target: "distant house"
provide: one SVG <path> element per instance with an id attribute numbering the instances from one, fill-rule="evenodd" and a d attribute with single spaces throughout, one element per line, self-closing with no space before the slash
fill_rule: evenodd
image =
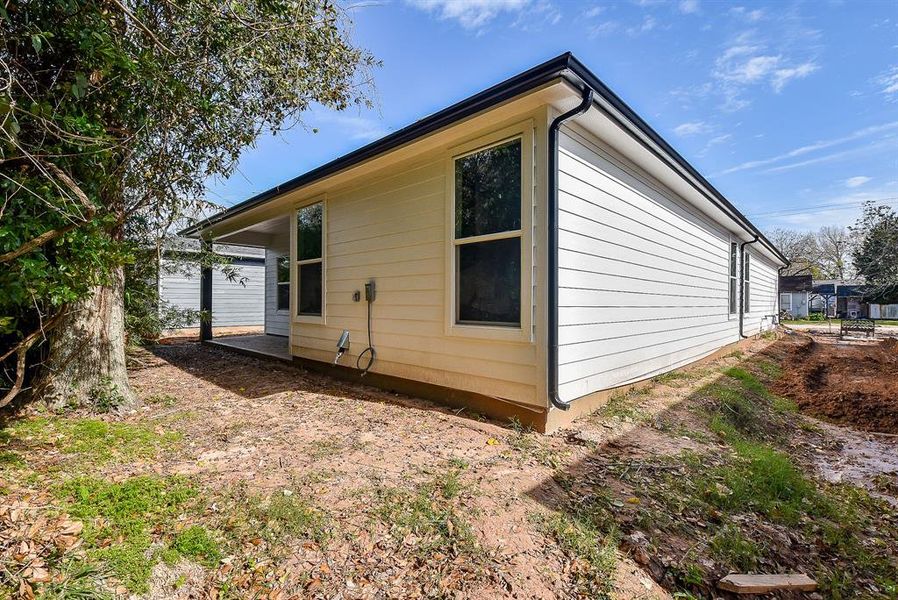
<path id="1" fill-rule="evenodd" d="M 287 320 L 286 310 L 280 318 L 278 311 L 265 311 L 266 294 L 276 295 L 275 285 L 266 281 L 266 249 L 231 245 L 216 245 L 215 251 L 228 258 L 239 273 L 239 281 L 229 281 L 220 267 L 213 269 L 212 290 L 216 304 L 212 324 L 217 327 L 245 327 L 266 325 L 266 332 L 286 335 L 285 327 L 277 325 Z M 180 240 L 176 247 L 170 247 L 161 260 L 158 273 L 157 286 L 160 312 L 170 308 L 200 312 L 200 267 L 191 256 L 197 254 L 199 247 L 195 240 Z M 198 318 L 184 324 L 185 327 L 199 329 L 200 322 Z"/>
<path id="2" fill-rule="evenodd" d="M 268 279 L 278 284 L 277 304 L 266 298 L 266 323 L 276 322 L 289 337 L 273 341 L 282 357 L 330 373 L 421 396 L 503 418 L 513 417 L 540 430 L 551 430 L 605 403 L 614 390 L 724 351 L 743 339 L 773 327 L 778 313 L 777 270 L 788 262 L 755 226 L 642 119 L 571 54 L 564 54 L 198 223 L 181 233 L 210 242 L 264 247 Z M 214 277 L 204 274 L 203 309 L 219 310 L 208 291 Z M 238 347 L 235 343 L 211 340 L 211 329 L 201 328 L 205 341 Z"/>
<path id="3" fill-rule="evenodd" d="M 799 275 L 795 276 L 780 276 L 779 281 L 779 305 L 780 311 L 785 311 L 794 318 L 798 319 L 807 317 L 809 313 L 809 296 L 813 288 L 813 284 L 811 275 Z"/>
<path id="4" fill-rule="evenodd" d="M 834 280 L 814 280 L 811 295 L 811 312 L 825 312 L 826 316 L 838 318 L 870 318 L 869 306 L 864 297 L 864 282 L 860 280 Z"/>

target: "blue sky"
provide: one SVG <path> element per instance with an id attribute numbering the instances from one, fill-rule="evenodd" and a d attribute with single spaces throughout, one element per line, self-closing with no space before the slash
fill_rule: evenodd
<path id="1" fill-rule="evenodd" d="M 246 150 L 236 174 L 226 181 L 208 181 L 209 199 L 229 206 L 341 155 L 569 49 L 615 91 L 760 227 L 816 228 L 826 224 L 852 224 L 862 200 L 883 199 L 898 207 L 898 1 L 840 1 L 743 3 L 700 0 L 646 0 L 627 2 L 566 2 L 559 0 L 395 0 L 388 2 L 358 0 L 347 8 L 355 41 L 384 62 L 374 73 L 376 109 L 333 113 L 318 108 L 304 115 L 305 128 L 299 126 Z"/>

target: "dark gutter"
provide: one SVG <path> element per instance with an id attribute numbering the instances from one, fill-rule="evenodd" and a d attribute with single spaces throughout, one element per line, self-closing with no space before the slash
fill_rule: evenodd
<path id="1" fill-rule="evenodd" d="M 548 234 L 548 267 L 547 278 L 548 300 L 547 363 L 548 394 L 552 405 L 563 410 L 569 410 L 570 404 L 559 399 L 558 390 L 559 385 L 558 364 L 558 204 L 558 135 L 561 125 L 567 120 L 584 113 L 592 107 L 594 99 L 594 91 L 588 87 L 583 93 L 582 101 L 579 105 L 555 118 L 548 129 L 548 159 L 547 180 L 548 200 L 547 204 Z"/>
<path id="2" fill-rule="evenodd" d="M 732 204 L 621 99 L 572 54 L 567 52 L 515 76 L 354 151 L 264 192 L 180 231 L 180 235 L 192 236 L 221 221 L 256 207 L 282 194 L 312 183 L 423 137 L 440 129 L 560 78 L 566 81 L 584 93 L 590 89 L 623 116 L 625 123 L 595 102 L 596 106 L 626 130 L 631 128 L 629 124 L 661 149 L 662 153 L 643 143 L 646 148 L 675 171 L 681 170 L 697 181 L 701 187 L 692 185 L 723 212 L 753 236 L 757 236 L 772 253 L 784 262 L 788 262 L 785 256 Z"/>
<path id="3" fill-rule="evenodd" d="M 739 310 L 739 330 L 740 340 L 749 337 L 744 335 L 744 322 L 745 306 L 744 302 L 745 290 L 745 247 L 759 241 L 759 236 L 755 235 L 753 240 L 742 242 L 740 246 L 740 277 Z"/>

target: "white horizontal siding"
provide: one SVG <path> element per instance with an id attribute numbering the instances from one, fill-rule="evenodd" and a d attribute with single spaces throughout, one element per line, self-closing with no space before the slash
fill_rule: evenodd
<path id="1" fill-rule="evenodd" d="M 281 256 L 289 255 L 289 230 L 273 239 L 271 245 L 265 249 L 265 333 L 272 335 L 288 336 L 290 325 L 290 309 L 278 310 L 277 303 L 277 259 Z"/>
<path id="2" fill-rule="evenodd" d="M 363 291 L 365 282 L 376 280 L 376 299 L 371 308 L 372 341 L 378 355 L 372 371 L 533 405 L 545 405 L 545 396 L 538 396 L 537 349 L 535 343 L 509 342 L 453 336 L 447 333 L 446 300 L 446 254 L 450 249 L 446 237 L 447 201 L 445 176 L 448 163 L 443 158 L 411 168 L 397 169 L 373 176 L 360 185 L 348 189 L 328 191 L 326 211 L 325 306 L 326 324 L 296 322 L 292 324 L 293 354 L 330 363 L 334 358 L 338 339 L 343 329 L 350 330 L 351 348 L 339 363 L 355 367 L 358 354 L 367 347 L 366 303 L 352 301 L 353 291 Z"/>
<path id="3" fill-rule="evenodd" d="M 561 135 L 559 155 L 559 376 L 561 400 L 571 400 L 596 391 L 630 383 L 698 359 L 739 338 L 737 317 L 728 313 L 729 234 L 658 183 L 582 132 L 568 129 Z M 758 289 L 751 292 L 759 313 L 767 311 L 769 270 L 759 259 L 754 263 Z"/>
<path id="4" fill-rule="evenodd" d="M 234 259 L 231 264 L 239 270 L 238 278 L 245 278 L 245 285 L 236 282 L 229 281 L 220 268 L 213 269 L 213 302 L 212 306 L 213 326 L 261 326 L 264 319 L 264 265 L 256 261 Z M 159 284 L 160 301 L 177 308 L 199 311 L 200 306 L 200 270 L 197 264 L 175 266 L 169 259 L 163 259 Z M 188 326 L 199 327 L 198 320 Z"/>
<path id="5" fill-rule="evenodd" d="M 751 248 L 751 246 L 746 246 L 746 252 L 751 255 L 750 280 L 750 310 L 745 314 L 743 329 L 745 335 L 754 335 L 775 327 L 774 318 L 778 313 L 778 305 L 777 288 L 778 274 L 776 266 Z"/>

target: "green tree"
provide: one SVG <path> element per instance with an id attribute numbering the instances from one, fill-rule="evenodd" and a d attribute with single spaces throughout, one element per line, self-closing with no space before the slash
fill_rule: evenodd
<path id="1" fill-rule="evenodd" d="M 345 12 L 329 0 L 14 0 L 0 5 L 0 185 L 3 195 L 0 219 L 0 359 L 10 374 L 1 406 L 18 393 L 31 365 L 44 360 L 36 389 L 51 405 L 85 402 L 97 386 L 114 387 L 124 404 L 134 404 L 125 369 L 124 265 L 134 261 L 135 249 L 148 247 L 183 216 L 202 213 L 205 179 L 230 174 L 242 150 L 265 132 L 302 124 L 301 115 L 313 102 L 338 110 L 367 101 L 370 90 L 369 69 L 377 63 L 369 53 L 352 45 Z"/>
<path id="2" fill-rule="evenodd" d="M 889 301 L 898 297 L 898 213 L 889 206 L 869 202 L 864 205 L 863 213 L 851 230 L 858 240 L 853 251 L 853 262 L 858 273 L 865 281 L 868 295 L 873 298 L 883 299 Z"/>

